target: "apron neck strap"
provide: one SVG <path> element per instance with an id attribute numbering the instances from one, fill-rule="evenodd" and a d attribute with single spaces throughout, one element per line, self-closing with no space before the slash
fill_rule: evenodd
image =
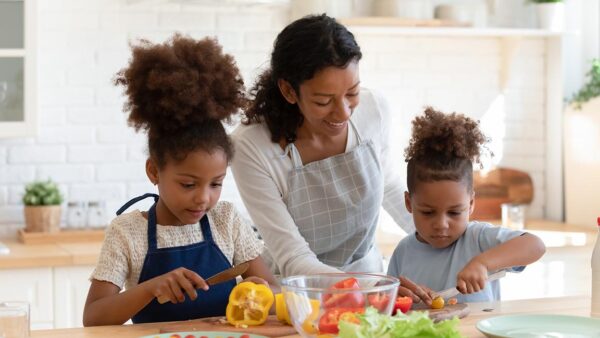
<path id="1" fill-rule="evenodd" d="M 132 205 L 136 203 L 149 197 L 153 197 L 156 204 L 157 200 L 158 202 L 159 197 L 158 195 L 151 193 L 146 193 L 146 194 L 136 197 L 132 199 L 126 203 L 120 208 L 117 210 L 116 214 L 117 216 L 121 214 L 126 210 Z"/>
<path id="2" fill-rule="evenodd" d="M 213 238 L 211 229 L 210 228 L 210 223 L 208 217 L 208 215 L 205 215 L 205 216 L 201 218 L 200 223 L 201 230 L 204 238 L 204 241 L 213 243 Z"/>

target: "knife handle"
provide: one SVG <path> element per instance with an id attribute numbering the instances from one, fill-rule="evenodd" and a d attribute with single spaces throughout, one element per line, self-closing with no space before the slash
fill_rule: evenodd
<path id="1" fill-rule="evenodd" d="M 506 270 L 501 270 L 489 275 L 488 274 L 487 282 L 490 282 L 496 280 L 505 276 L 506 274 Z"/>

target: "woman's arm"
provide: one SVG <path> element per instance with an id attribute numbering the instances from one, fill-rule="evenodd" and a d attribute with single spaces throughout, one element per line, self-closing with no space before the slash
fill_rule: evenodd
<path id="1" fill-rule="evenodd" d="M 236 153 L 231 165 L 235 180 L 243 201 L 254 223 L 258 229 L 269 251 L 279 268 L 282 275 L 287 276 L 297 274 L 303 274 L 325 272 L 339 272 L 339 270 L 320 262 L 303 237 L 300 233 L 283 200 L 282 193 L 274 180 L 278 180 L 280 185 L 286 184 L 287 171 L 283 169 L 283 160 L 278 156 L 266 156 L 267 151 L 272 145 L 267 136 L 264 142 L 256 139 L 264 135 L 251 134 L 254 139 L 250 140 L 248 134 L 242 135 L 234 133 L 234 138 Z"/>

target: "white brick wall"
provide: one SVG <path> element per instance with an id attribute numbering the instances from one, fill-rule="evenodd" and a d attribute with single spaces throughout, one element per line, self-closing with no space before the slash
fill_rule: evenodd
<path id="1" fill-rule="evenodd" d="M 0 231 L 15 228 L 11 224 L 23 222 L 20 199 L 24 184 L 34 179 L 52 178 L 57 181 L 68 199 L 81 200 L 106 199 L 110 214 L 127 199 L 141 193 L 155 190 L 146 177 L 144 163 L 146 158 L 145 135 L 136 133 L 126 125 L 126 115 L 122 113 L 121 89 L 113 86 L 111 81 L 115 73 L 127 64 L 129 57 L 128 41 L 139 37 L 159 42 L 169 37 L 177 30 L 194 37 L 217 36 L 226 51 L 235 56 L 248 86 L 268 60 L 274 38 L 288 20 L 288 9 L 280 6 L 235 6 L 146 1 L 100 0 L 39 1 L 39 66 L 39 114 L 40 132 L 35 139 L 0 140 Z M 536 186 L 536 198 L 531 209 L 534 217 L 544 214 L 543 198 L 545 177 L 544 162 L 545 132 L 544 63 L 545 45 L 542 39 L 527 38 L 521 43 L 504 99 L 496 110 L 490 109 L 501 95 L 499 80 L 500 40 L 496 38 L 407 36 L 395 34 L 356 33 L 364 55 L 361 70 L 362 83 L 387 95 L 394 112 L 395 135 L 400 135 L 394 145 L 399 163 L 410 129 L 410 121 L 427 103 L 445 111 L 459 111 L 478 118 L 501 121 L 506 127 L 495 141 L 504 147 L 499 163 L 531 172 Z M 223 197 L 241 205 L 231 176 L 226 181 Z"/>

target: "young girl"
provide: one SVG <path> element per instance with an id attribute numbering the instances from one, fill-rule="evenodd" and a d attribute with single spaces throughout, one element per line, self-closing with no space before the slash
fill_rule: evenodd
<path id="1" fill-rule="evenodd" d="M 131 318 L 134 323 L 183 320 L 224 314 L 230 292 L 235 285 L 235 280 L 208 287 L 203 279 L 230 267 L 247 261 L 251 264 L 243 277 L 257 276 L 256 281 L 275 283 L 274 278 L 260 257 L 263 247 L 249 224 L 244 221 L 229 202 L 218 202 L 228 164 L 233 154 L 232 145 L 220 120 L 227 119 L 240 108 L 244 101 L 242 80 L 232 57 L 222 53 L 221 47 L 212 39 L 195 40 L 177 35 L 164 44 L 152 44 L 146 41 L 132 48 L 133 56 L 128 67 L 119 73 L 114 83 L 125 86 L 128 100 L 125 108 L 129 113 L 129 123 L 137 130 L 142 129 L 148 132 L 149 157 L 146 162 L 146 172 L 151 182 L 158 187 L 159 195 L 147 194 L 131 200 L 120 209 L 107 231 L 98 264 L 91 277 L 92 282 L 84 310 L 84 326 L 122 324 Z M 134 211 L 122 214 L 129 206 L 147 197 L 154 197 L 155 204 L 146 212 Z M 169 298 L 170 303 L 160 304 L 155 299 L 160 296 Z"/>
<path id="2" fill-rule="evenodd" d="M 436 291 L 457 287 L 462 294 L 457 297 L 459 302 L 491 301 L 500 299 L 499 281 L 485 283 L 489 274 L 502 269 L 518 272 L 523 270 L 524 266 L 538 260 L 546 250 L 543 242 L 536 236 L 520 231 L 515 231 L 468 219 L 474 208 L 473 173 L 473 161 L 479 162 L 481 146 L 487 141 L 474 120 L 455 113 L 449 115 L 427 108 L 424 115 L 416 118 L 413 122 L 412 138 L 406 151 L 408 192 L 405 192 L 405 204 L 408 211 L 412 213 L 416 229 L 415 233 L 403 239 L 394 252 L 387 273 L 394 276 L 403 275 Z"/>

